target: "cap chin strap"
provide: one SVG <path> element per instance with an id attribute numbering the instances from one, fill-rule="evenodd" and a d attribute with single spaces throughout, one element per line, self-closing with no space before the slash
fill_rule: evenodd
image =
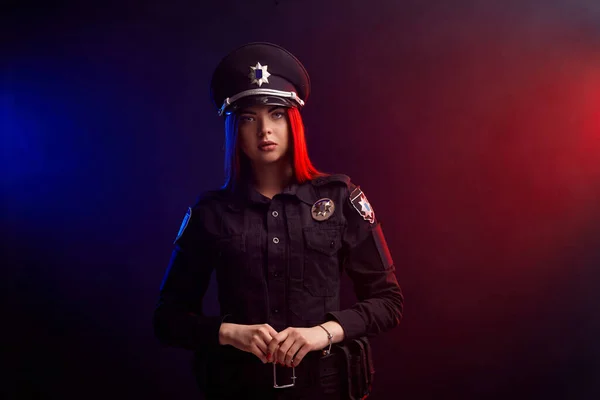
<path id="1" fill-rule="evenodd" d="M 298 97 L 296 93 L 294 92 L 281 91 L 272 89 L 251 89 L 239 93 L 235 95 L 230 98 L 226 98 L 218 112 L 218 115 L 221 116 L 225 113 L 225 109 L 236 101 L 244 97 L 250 96 L 261 95 L 270 95 L 285 98 L 289 98 L 297 102 L 300 106 L 304 106 L 304 101 Z"/>

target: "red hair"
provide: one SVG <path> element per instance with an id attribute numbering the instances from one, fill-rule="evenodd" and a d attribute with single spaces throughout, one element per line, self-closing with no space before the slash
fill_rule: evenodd
<path id="1" fill-rule="evenodd" d="M 316 178 L 325 174 L 316 169 L 309 158 L 306 142 L 304 126 L 301 115 L 298 109 L 294 107 L 289 107 L 287 113 L 291 137 L 292 165 L 294 177 L 299 184 Z M 251 170 L 251 165 L 248 159 L 242 152 L 239 146 L 237 138 L 238 134 L 238 119 L 236 114 L 232 113 L 226 117 L 225 124 L 225 133 L 226 137 L 225 148 L 225 182 L 222 188 L 230 188 L 241 181 L 249 178 L 249 174 Z"/>
<path id="2" fill-rule="evenodd" d="M 324 174 L 317 170 L 312 163 L 308 155 L 304 126 L 299 110 L 294 107 L 288 109 L 288 116 L 293 142 L 292 152 L 293 168 L 294 177 L 298 183 L 302 183 L 320 176 Z"/>

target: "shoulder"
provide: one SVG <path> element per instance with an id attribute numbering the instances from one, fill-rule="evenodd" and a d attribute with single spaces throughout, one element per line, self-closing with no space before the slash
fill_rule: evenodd
<path id="1" fill-rule="evenodd" d="M 353 192 L 360 188 L 359 186 L 352 182 L 351 178 L 347 175 L 343 174 L 327 174 L 314 179 L 311 182 L 313 186 L 320 187 L 327 187 L 336 188 L 344 190 L 346 196 L 350 196 Z"/>
<path id="2" fill-rule="evenodd" d="M 366 196 L 363 192 L 359 185 L 355 184 L 348 175 L 342 174 L 333 174 L 329 175 L 325 175 L 312 181 L 313 185 L 322 187 L 333 188 L 333 190 L 343 190 L 342 198 L 345 205 L 347 205 L 346 209 L 348 214 L 356 217 L 358 216 L 372 224 L 376 221 L 374 211 Z"/>
<path id="3" fill-rule="evenodd" d="M 219 204 L 225 204 L 229 203 L 232 199 L 232 195 L 230 190 L 226 189 L 216 189 L 214 190 L 210 190 L 200 193 L 197 197 L 191 208 L 199 211 L 207 208 L 211 208 Z"/>
<path id="4" fill-rule="evenodd" d="M 203 192 L 197 196 L 194 202 L 189 206 L 188 210 L 189 218 L 193 224 L 197 225 L 198 224 L 204 225 L 214 223 L 214 219 L 220 214 L 224 207 L 230 204 L 232 197 L 230 191 L 225 189 L 219 189 L 215 190 L 210 190 Z"/>
<path id="5" fill-rule="evenodd" d="M 351 181 L 350 177 L 344 174 L 325 174 L 312 180 L 311 183 L 315 186 L 322 186 L 336 184 L 340 184 L 349 185 Z"/>
<path id="6" fill-rule="evenodd" d="M 182 222 L 175 240 L 175 243 L 180 245 L 190 240 L 196 240 L 201 237 L 206 233 L 206 226 L 218 223 L 215 219 L 219 213 L 219 204 L 227 204 L 228 198 L 228 191 L 222 189 L 202 192 L 188 208 Z"/>
<path id="7" fill-rule="evenodd" d="M 325 174 L 316 178 L 311 181 L 312 185 L 317 187 L 328 186 L 340 186 L 348 188 L 353 188 L 355 185 L 351 182 L 351 178 L 347 175 L 343 174 Z"/>

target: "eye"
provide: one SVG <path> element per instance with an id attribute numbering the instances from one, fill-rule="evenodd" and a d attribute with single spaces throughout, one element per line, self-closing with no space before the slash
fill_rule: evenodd
<path id="1" fill-rule="evenodd" d="M 272 115 L 274 119 L 278 119 L 283 118 L 285 114 L 284 113 L 283 111 L 276 111 L 272 113 Z"/>
<path id="2" fill-rule="evenodd" d="M 250 122 L 254 120 L 254 117 L 253 117 L 249 115 L 244 115 L 240 116 L 240 122 Z"/>

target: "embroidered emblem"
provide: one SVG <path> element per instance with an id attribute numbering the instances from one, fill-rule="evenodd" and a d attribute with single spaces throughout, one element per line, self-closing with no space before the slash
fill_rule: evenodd
<path id="1" fill-rule="evenodd" d="M 363 218 L 371 223 L 374 223 L 375 219 L 374 211 L 371 206 L 366 197 L 360 188 L 356 187 L 353 191 L 350 196 L 351 202 L 354 207 L 359 213 Z"/>
<path id="2" fill-rule="evenodd" d="M 332 216 L 335 209 L 335 204 L 331 199 L 327 198 L 323 198 L 315 202 L 312 207 L 311 214 L 313 219 L 319 221 L 323 221 L 328 219 Z"/>
<path id="3" fill-rule="evenodd" d="M 192 211 L 191 207 L 188 207 L 188 210 L 183 220 L 176 238 L 174 242 L 175 243 L 180 239 L 184 232 L 187 227 L 190 220 L 191 219 Z"/>
<path id="4" fill-rule="evenodd" d="M 258 61 L 256 66 L 250 66 L 251 70 L 250 74 L 248 76 L 251 80 L 251 84 L 257 84 L 260 88 L 263 83 L 269 83 L 268 78 L 271 74 L 267 70 L 268 66 L 266 65 L 262 66 Z"/>

